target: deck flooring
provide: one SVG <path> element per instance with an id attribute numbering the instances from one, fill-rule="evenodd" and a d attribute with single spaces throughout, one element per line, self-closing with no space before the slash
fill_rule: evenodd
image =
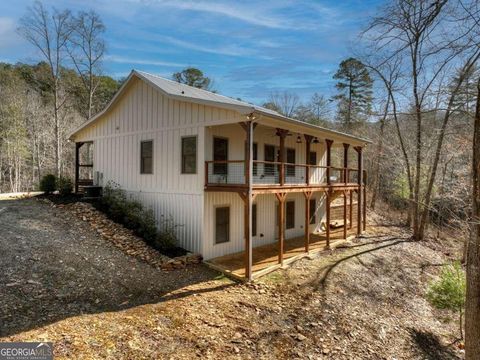
<path id="1" fill-rule="evenodd" d="M 253 257 L 252 271 L 254 276 L 268 269 L 278 267 L 278 255 L 279 249 L 278 242 L 273 243 L 253 248 L 252 258 Z M 207 262 L 220 270 L 237 277 L 245 277 L 245 260 L 244 251 L 211 259 Z M 306 254 L 304 244 L 304 236 L 294 238 L 286 239 L 284 243 L 284 256 L 283 254 L 284 263 Z M 326 249 L 326 238 L 325 234 L 311 234 L 310 238 L 309 253 L 314 253 Z M 336 242 L 343 240 L 343 228 L 339 228 L 330 230 L 330 243 L 331 247 Z M 347 237 L 351 236 L 355 234 L 355 228 L 347 230 Z"/>

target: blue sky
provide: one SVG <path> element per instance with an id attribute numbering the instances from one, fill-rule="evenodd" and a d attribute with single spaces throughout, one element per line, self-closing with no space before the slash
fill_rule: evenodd
<path id="1" fill-rule="evenodd" d="M 104 62 L 104 73 L 118 78 L 126 75 L 134 68 L 168 77 L 187 66 L 198 67 L 214 80 L 214 88 L 224 95 L 241 98 L 254 103 L 263 103 L 271 92 L 287 90 L 297 93 L 305 102 L 315 91 L 330 97 L 334 91 L 332 76 L 341 60 L 350 55 L 359 32 L 381 3 L 381 0 L 293 1 L 209 1 L 129 0 L 69 0 L 59 1 L 47 0 L 42 2 L 48 7 L 68 8 L 74 11 L 92 9 L 100 14 L 107 28 L 106 37 L 108 52 Z M 0 2 L 0 61 L 13 62 L 35 62 L 40 58 L 35 49 L 16 34 L 18 21 L 32 1 L 17 0 Z"/>

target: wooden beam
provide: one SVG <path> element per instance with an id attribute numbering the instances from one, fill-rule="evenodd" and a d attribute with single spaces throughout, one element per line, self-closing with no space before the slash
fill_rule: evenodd
<path id="1" fill-rule="evenodd" d="M 327 139 L 324 141 L 326 142 L 327 150 L 326 166 L 327 166 L 326 172 L 327 178 L 327 184 L 330 185 L 331 183 L 330 176 L 331 158 L 331 149 L 333 142 L 333 140 Z"/>
<path id="2" fill-rule="evenodd" d="M 358 146 L 354 148 L 357 153 L 357 157 L 358 165 L 357 164 L 358 172 L 358 182 L 359 188 L 357 194 L 357 236 L 360 236 L 362 232 L 362 187 L 361 189 L 362 183 L 362 177 L 363 173 L 362 166 L 363 163 L 362 158 L 362 147 Z"/>
<path id="3" fill-rule="evenodd" d="M 312 196 L 313 192 L 309 191 L 305 191 L 304 193 L 305 199 L 305 248 L 305 252 L 307 253 L 309 252 L 310 232 L 309 233 L 310 217 L 311 212 L 310 205 L 310 200 Z"/>
<path id="4" fill-rule="evenodd" d="M 285 213 L 285 209 L 284 205 L 287 193 L 277 193 L 275 194 L 279 203 L 278 214 L 279 237 L 279 245 L 278 262 L 282 267 L 283 265 L 284 242 L 284 231 Z"/>

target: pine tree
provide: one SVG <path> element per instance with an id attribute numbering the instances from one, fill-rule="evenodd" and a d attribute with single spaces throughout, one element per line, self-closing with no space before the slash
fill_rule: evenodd
<path id="1" fill-rule="evenodd" d="M 190 86 L 206 90 L 211 90 L 213 84 L 211 79 L 205 76 L 203 72 L 196 68 L 191 67 L 185 69 L 180 72 L 174 73 L 172 76 L 173 80 Z"/>
<path id="2" fill-rule="evenodd" d="M 365 65 L 355 58 L 348 58 L 340 63 L 339 68 L 333 77 L 337 81 L 336 86 L 338 93 L 334 98 L 338 103 L 338 111 L 337 115 L 338 121 L 342 123 L 345 128 L 350 128 L 352 124 L 363 120 L 371 113 L 372 93 L 373 82 Z"/>

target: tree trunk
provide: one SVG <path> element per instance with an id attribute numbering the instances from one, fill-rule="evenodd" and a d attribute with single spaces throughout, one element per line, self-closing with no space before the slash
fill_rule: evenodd
<path id="1" fill-rule="evenodd" d="M 375 160 L 373 175 L 372 187 L 371 206 L 372 210 L 376 209 L 375 208 L 378 189 L 379 184 L 380 170 L 380 165 L 383 152 L 383 144 L 384 130 L 389 107 L 390 97 L 388 97 L 383 116 L 380 122 L 380 129 L 379 138 Z"/>
<path id="2" fill-rule="evenodd" d="M 465 336 L 466 360 L 480 360 L 480 260 L 480 79 L 477 84 L 477 97 L 474 124 L 473 152 L 472 175 L 472 183 L 473 187 L 472 196 L 472 213 L 470 243 L 468 244 L 467 255 L 467 282 Z"/>

